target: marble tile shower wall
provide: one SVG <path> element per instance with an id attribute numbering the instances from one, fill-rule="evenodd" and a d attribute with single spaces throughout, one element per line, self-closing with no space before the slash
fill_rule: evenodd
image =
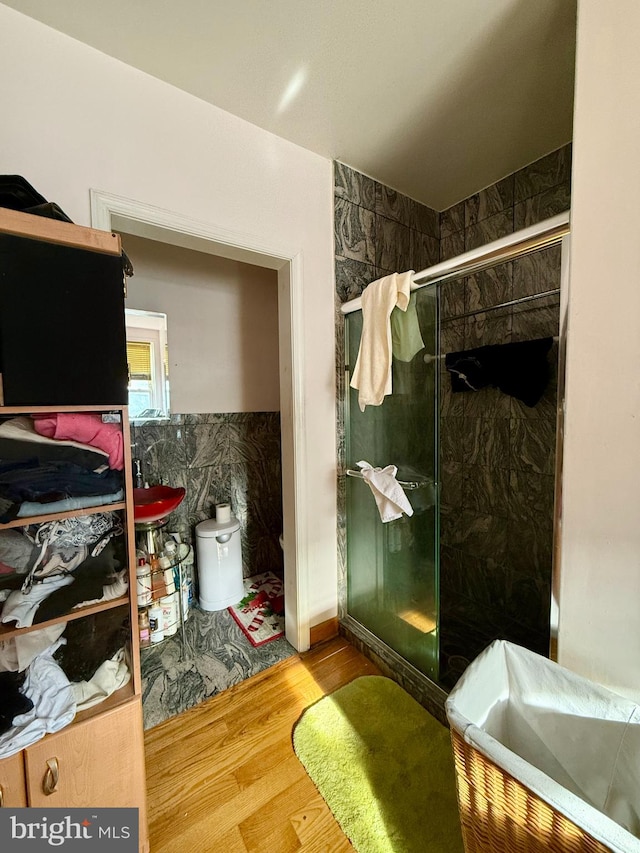
<path id="1" fill-rule="evenodd" d="M 440 424 L 441 504 L 440 591 L 441 663 L 444 680 L 454 680 L 465 660 L 471 660 L 497 636 L 514 641 L 544 654 L 548 653 L 553 530 L 557 371 L 557 342 L 549 353 L 550 381 L 542 398 L 533 409 L 493 388 L 468 393 L 452 393 L 450 377 L 443 368 L 441 374 Z M 441 345 L 444 352 L 559 335 L 559 300 L 557 296 L 456 320 L 481 290 L 493 304 L 560 287 L 560 249 L 553 247 L 459 281 L 448 282 L 442 289 Z"/>
<path id="2" fill-rule="evenodd" d="M 549 639 L 549 610 L 552 560 L 557 371 L 557 343 L 550 352 L 551 380 L 542 400 L 533 409 L 490 388 L 478 392 L 451 394 L 449 377 L 442 367 L 440 412 L 441 504 L 441 662 L 443 682 L 453 683 L 462 666 L 498 635 L 547 654 Z M 477 347 L 559 335 L 559 297 L 548 297 L 526 304 L 486 313 L 482 310 L 509 300 L 560 287 L 560 247 L 556 246 L 462 279 L 450 281 L 440 287 L 442 353 Z M 569 209 L 571 149 L 568 145 L 441 213 L 441 256 L 443 260 Z M 461 320 L 458 316 L 474 310 L 479 313 Z"/>
<path id="3" fill-rule="evenodd" d="M 142 459 L 143 477 L 152 485 L 160 482 L 186 488 L 186 498 L 173 515 L 169 526 L 193 541 L 193 529 L 198 522 L 213 517 L 215 503 L 229 501 L 241 524 L 243 571 L 245 577 L 269 570 L 283 571 L 283 560 L 278 538 L 282 530 L 282 504 L 280 416 L 278 412 L 256 413 L 192 414 L 174 414 L 168 423 L 135 425 L 132 429 L 133 457 Z"/>
<path id="4" fill-rule="evenodd" d="M 440 213 L 440 260 L 445 260 L 529 226 L 569 209 L 571 198 L 571 144 L 568 144 Z"/>

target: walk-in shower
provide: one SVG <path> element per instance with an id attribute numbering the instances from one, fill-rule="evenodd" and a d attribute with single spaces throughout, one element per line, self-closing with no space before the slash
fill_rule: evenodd
<path id="1" fill-rule="evenodd" d="M 395 670 L 418 674 L 444 689 L 451 688 L 469 661 L 498 636 L 548 655 L 553 629 L 553 569 L 558 423 L 558 376 L 562 374 L 564 335 L 560 322 L 567 296 L 560 284 L 568 247 L 568 213 L 417 274 L 411 299 L 417 314 L 423 346 L 409 361 L 393 359 L 392 394 L 379 406 L 358 407 L 356 390 L 348 387 L 362 334 L 360 299 L 345 304 L 345 376 L 346 610 L 342 624 Z M 541 342 L 546 355 L 544 390 L 535 403 L 509 390 L 491 386 L 458 394 L 445 363 L 445 355 L 496 346 L 499 358 L 514 359 L 514 343 Z M 370 489 L 357 466 L 362 461 L 381 467 L 396 465 L 398 480 L 413 507 L 413 516 L 383 523 Z"/>

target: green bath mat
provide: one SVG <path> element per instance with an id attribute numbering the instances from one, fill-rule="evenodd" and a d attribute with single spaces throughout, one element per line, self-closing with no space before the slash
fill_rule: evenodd
<path id="1" fill-rule="evenodd" d="M 363 676 L 319 701 L 304 712 L 295 727 L 293 735 L 294 750 L 348 838 L 359 853 L 462 853 L 463 849 L 457 803 L 453 758 L 449 732 L 392 680 L 377 676 Z"/>

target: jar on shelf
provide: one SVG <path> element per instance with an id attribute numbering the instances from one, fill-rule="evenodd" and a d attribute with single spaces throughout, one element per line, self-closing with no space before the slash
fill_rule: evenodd
<path id="1" fill-rule="evenodd" d="M 150 568 L 144 557 L 139 557 L 136 572 L 136 579 L 137 601 L 138 607 L 145 607 L 152 603 L 152 588 Z"/>
<path id="2" fill-rule="evenodd" d="M 163 619 L 163 610 L 159 603 L 151 605 L 148 611 L 148 615 L 150 630 L 150 640 L 151 644 L 156 644 L 164 639 Z"/>
<path id="3" fill-rule="evenodd" d="M 143 608 L 138 614 L 139 643 L 141 648 L 148 648 L 151 644 L 150 633 L 150 622 L 147 609 Z"/>
<path id="4" fill-rule="evenodd" d="M 173 636 L 177 631 L 179 620 L 179 607 L 177 594 L 175 592 L 160 599 L 160 604 L 163 614 L 163 631 L 164 637 Z"/>
<path id="5" fill-rule="evenodd" d="M 176 588 L 172 563 L 169 555 L 165 552 L 160 555 L 158 559 L 159 569 L 161 569 L 163 573 L 163 578 L 165 586 L 166 595 L 170 595 L 175 592 Z"/>

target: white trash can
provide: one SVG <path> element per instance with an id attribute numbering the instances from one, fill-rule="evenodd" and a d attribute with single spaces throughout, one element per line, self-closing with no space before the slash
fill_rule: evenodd
<path id="1" fill-rule="evenodd" d="M 204 521 L 195 526 L 197 566 L 199 582 L 199 603 L 202 610 L 209 611 L 218 611 L 238 603 L 244 596 L 240 527 L 240 523 L 232 514 L 229 521 L 219 522 L 213 519 Z"/>

